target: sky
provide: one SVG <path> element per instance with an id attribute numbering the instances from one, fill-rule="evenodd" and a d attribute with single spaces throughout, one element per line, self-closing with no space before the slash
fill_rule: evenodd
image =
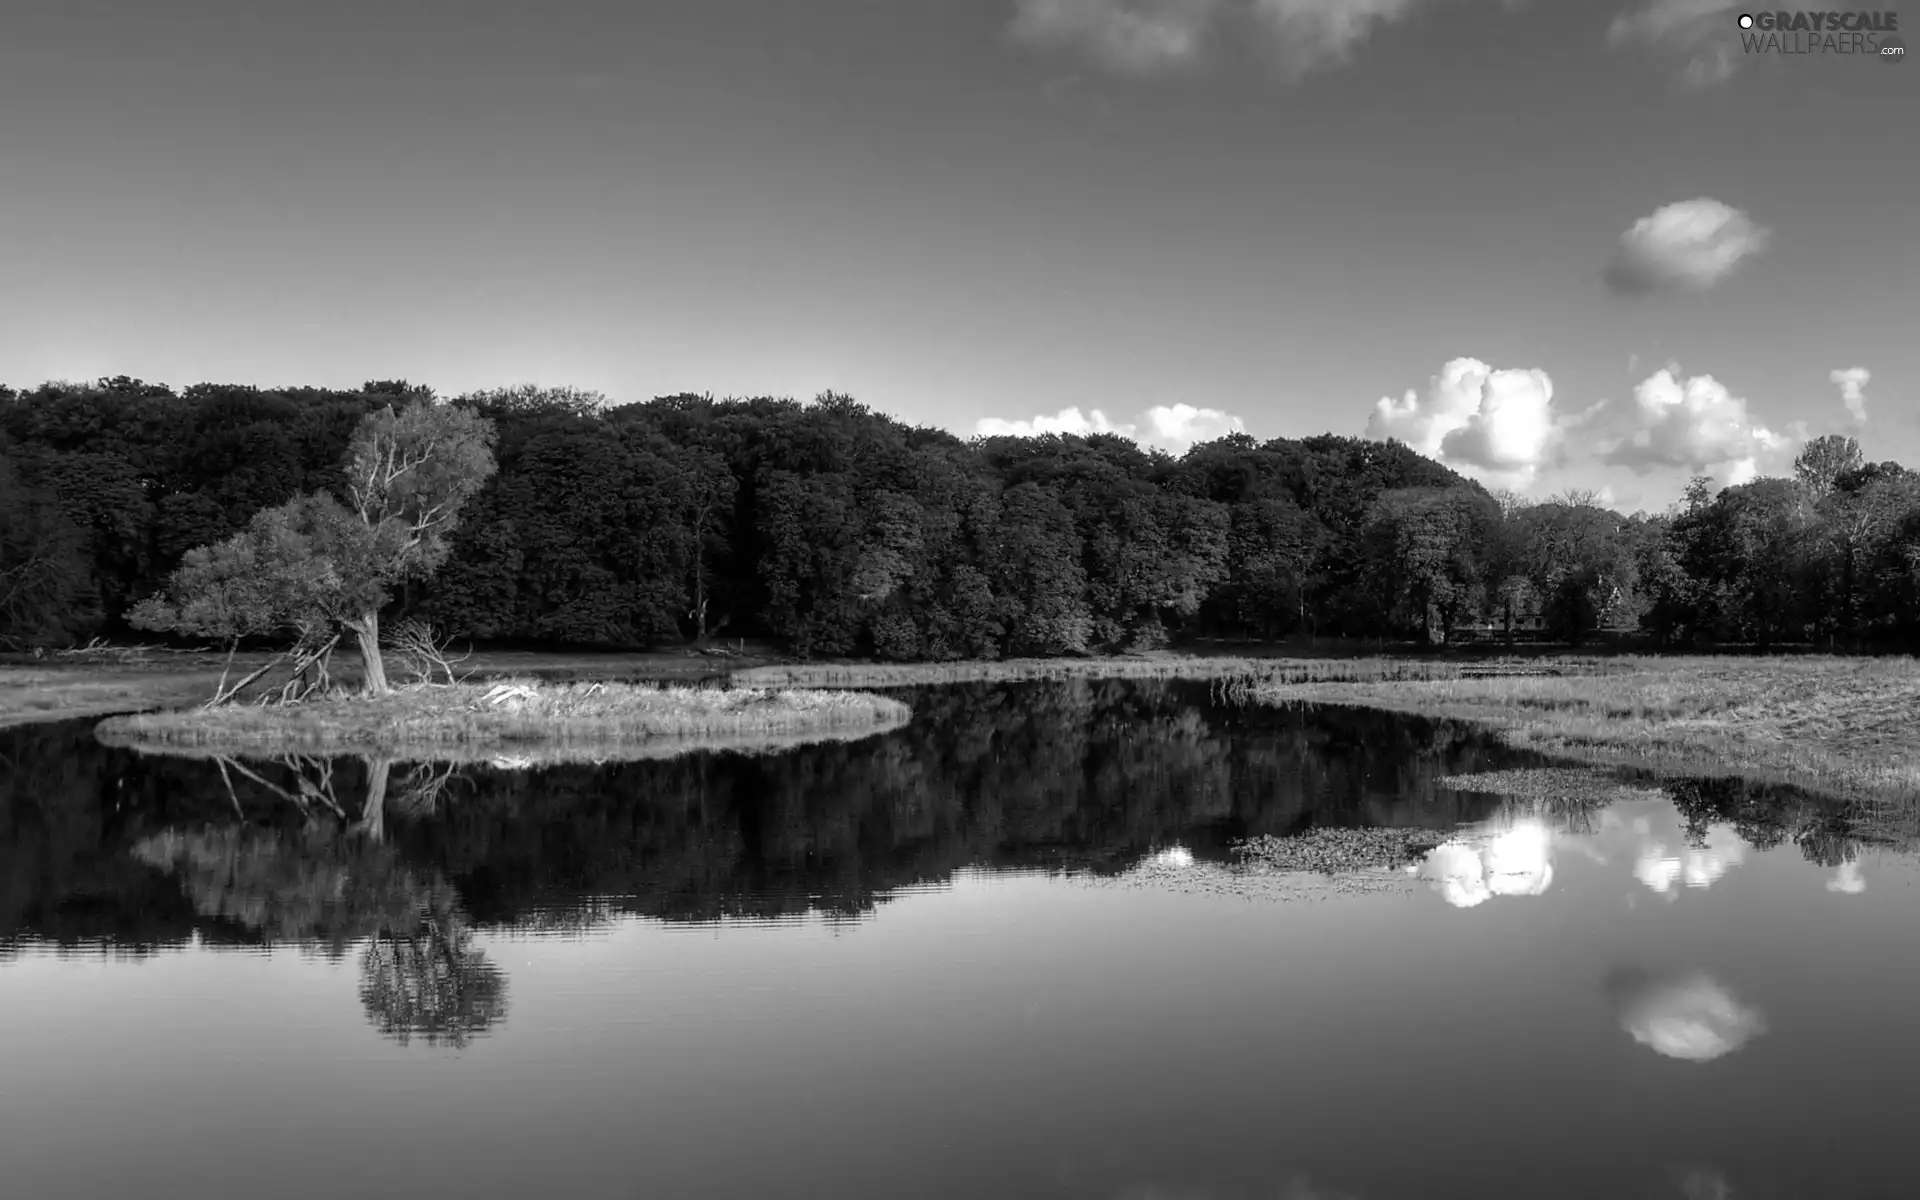
<path id="1" fill-rule="evenodd" d="M 1488 484 L 1538 496 L 1590 488 L 1625 510 L 1663 508 L 1694 473 L 1729 482 L 1786 470 L 1806 437 L 1851 432 L 1870 456 L 1920 464 L 1919 67 L 1858 53 L 1746 53 L 1722 0 L 294 0 L 7 0 L 0 69 L 0 382 L 127 375 L 153 381 L 342 386 L 401 376 L 448 393 L 525 382 L 596 388 L 618 403 L 683 392 L 809 397 L 831 388 L 912 423 L 973 433 L 1109 427 L 1171 451 L 1217 434 L 1395 436 Z"/>

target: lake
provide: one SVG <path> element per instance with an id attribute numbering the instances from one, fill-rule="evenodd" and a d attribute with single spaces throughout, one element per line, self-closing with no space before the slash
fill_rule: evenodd
<path id="1" fill-rule="evenodd" d="M 1844 816 L 1812 798 L 1709 780 L 1623 786 L 1598 803 L 1545 803 L 1441 785 L 1451 777 L 1541 766 L 1470 729 L 1375 713 L 1232 706 L 1201 684 L 1080 682 L 913 690 L 914 723 L 898 733 L 760 758 L 700 754 L 667 761 L 549 768 L 194 761 L 102 749 L 85 723 L 0 730 L 0 1194 L 22 1197 L 1077 1197 L 1122 1200 L 1907 1196 L 1917 1192 L 1906 1086 L 1920 1076 L 1920 871 L 1912 858 L 1851 839 Z M 1228 869 L 1236 840 L 1328 826 L 1420 826 L 1450 838 L 1414 870 L 1369 870 L 1343 884 L 1312 877 L 1244 877 Z"/>

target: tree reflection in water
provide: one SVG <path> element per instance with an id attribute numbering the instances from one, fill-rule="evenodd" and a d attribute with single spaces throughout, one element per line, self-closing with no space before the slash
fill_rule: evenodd
<path id="1" fill-rule="evenodd" d="M 231 760 L 221 760 L 236 810 L 245 811 L 230 781 L 236 773 L 292 805 L 302 820 L 294 829 L 231 824 L 190 830 L 170 828 L 138 840 L 130 849 L 134 858 L 176 876 L 202 916 L 248 929 L 265 943 L 298 945 L 338 958 L 362 942 L 360 996 L 370 1021 L 380 1032 L 404 1045 L 417 1036 L 428 1044 L 461 1047 L 506 1017 L 506 978 L 474 945 L 471 924 L 453 887 L 439 874 L 403 864 L 385 842 L 389 810 L 416 815 L 433 810 L 454 775 L 451 768 L 419 765 L 392 785 L 393 764 L 382 759 L 366 763 L 364 798 L 353 806 L 340 803 L 340 780 L 329 762 L 291 759 L 280 762 L 280 780 Z"/>
<path id="2" fill-rule="evenodd" d="M 465 1046 L 471 1037 L 504 1020 L 507 1005 L 505 977 L 484 955 L 467 944 L 471 936 L 465 925 L 428 918 L 405 936 L 388 929 L 373 935 L 361 958 L 362 981 L 360 995 L 370 1021 L 384 1034 L 405 1045 L 417 1034 L 429 1045 Z"/>

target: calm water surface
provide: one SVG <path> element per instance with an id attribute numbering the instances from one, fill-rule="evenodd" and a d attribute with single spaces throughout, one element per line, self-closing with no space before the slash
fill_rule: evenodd
<path id="1" fill-rule="evenodd" d="M 1204 686 L 1076 683 L 916 691 L 914 726 L 894 735 L 756 759 L 719 755 L 597 767 L 440 769 L 355 763 L 233 763 L 153 759 L 98 748 L 85 725 L 0 731 L 0 1196 L 1079 1197 L 1107 1200 L 1378 1200 L 1438 1197 L 1871 1197 L 1917 1195 L 1910 1093 L 1920 1070 L 1920 871 L 1909 858 L 1853 841 L 1843 818 L 1809 799 L 1699 781 L 1631 794 L 1599 807 L 1533 806 L 1436 787 L 1447 775 L 1533 765 L 1464 729 L 1367 713 L 1217 707 Z M 1233 839 L 1319 825 L 1418 825 L 1457 832 L 1414 876 L 1380 872 L 1365 890 L 1295 889 L 1296 899 L 1216 886 Z"/>

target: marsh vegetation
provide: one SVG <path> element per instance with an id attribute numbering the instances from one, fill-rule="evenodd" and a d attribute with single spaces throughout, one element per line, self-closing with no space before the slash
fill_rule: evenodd
<path id="1" fill-rule="evenodd" d="M 1906 820 L 1920 801 L 1920 746 L 1912 725 L 1920 706 L 1920 663 L 1911 658 L 1852 659 L 1822 656 L 1628 657 L 1594 662 L 1557 676 L 1525 675 L 1367 681 L 1251 679 L 1244 694 L 1262 702 L 1354 705 L 1476 723 L 1497 731 L 1506 744 L 1563 758 L 1634 766 L 1669 775 L 1725 775 L 1765 782 L 1781 782 L 1877 805 L 1890 820 Z"/>
<path id="2" fill-rule="evenodd" d="M 379 753 L 387 756 L 486 759 L 514 753 L 547 762 L 576 758 L 641 757 L 691 749 L 771 749 L 814 738 L 861 737 L 903 725 L 911 713 L 901 700 L 869 693 L 747 688 L 716 689 L 613 683 L 552 683 L 525 679 L 494 682 L 403 686 L 377 698 L 336 692 L 292 706 L 236 705 L 125 716 L 102 721 L 97 735 L 110 744 L 143 748 L 243 754 Z"/>

